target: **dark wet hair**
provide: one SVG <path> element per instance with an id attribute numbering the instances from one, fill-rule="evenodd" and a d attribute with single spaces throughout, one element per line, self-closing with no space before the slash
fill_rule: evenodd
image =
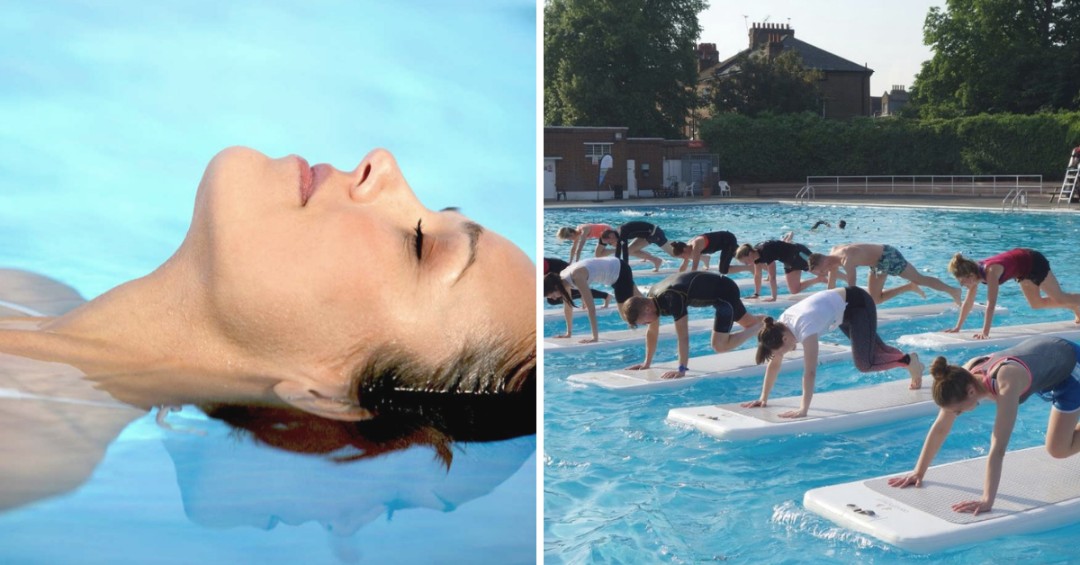
<path id="1" fill-rule="evenodd" d="M 531 332 L 517 343 L 496 336 L 464 348 L 444 361 L 430 366 L 416 359 L 416 355 L 393 349 L 371 354 L 367 362 L 354 371 L 351 397 L 357 405 L 374 413 L 373 419 L 357 422 L 332 420 L 289 407 L 224 404 L 210 404 L 199 406 L 205 413 L 251 435 L 257 442 L 291 452 L 327 456 L 334 461 L 345 462 L 371 458 L 415 445 L 429 446 L 448 468 L 452 461 L 452 442 L 494 441 L 536 433 L 536 352 L 535 333 Z"/>
<path id="2" fill-rule="evenodd" d="M 838 226 L 840 229 L 844 229 L 846 226 L 846 222 L 845 220 L 841 220 L 838 222 Z"/>
<path id="3" fill-rule="evenodd" d="M 564 301 L 568 303 L 573 307 L 577 307 L 561 278 L 560 273 L 551 272 L 543 276 L 543 296 L 547 297 L 553 292 L 557 290 Z"/>
<path id="4" fill-rule="evenodd" d="M 935 380 L 932 389 L 933 399 L 938 406 L 944 407 L 968 399 L 968 386 L 976 384 L 976 378 L 967 370 L 959 366 L 949 365 L 945 357 L 939 356 L 932 361 L 929 372 Z"/>
<path id="5" fill-rule="evenodd" d="M 689 244 L 679 241 L 671 241 L 670 244 L 672 250 L 671 253 L 674 256 L 681 256 L 687 248 Z"/>
<path id="6" fill-rule="evenodd" d="M 763 321 L 763 327 L 758 333 L 758 345 L 755 356 L 755 360 L 756 364 L 761 364 L 771 359 L 774 351 L 783 345 L 783 331 L 788 328 L 785 324 L 775 321 L 772 317 L 765 317 Z"/>

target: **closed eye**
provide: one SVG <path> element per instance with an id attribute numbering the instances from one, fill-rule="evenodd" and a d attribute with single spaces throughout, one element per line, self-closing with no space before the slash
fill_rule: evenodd
<path id="1" fill-rule="evenodd" d="M 424 236 L 421 225 L 423 220 L 418 220 L 415 230 L 414 240 L 416 256 L 418 261 L 422 259 L 423 244 L 423 240 Z"/>

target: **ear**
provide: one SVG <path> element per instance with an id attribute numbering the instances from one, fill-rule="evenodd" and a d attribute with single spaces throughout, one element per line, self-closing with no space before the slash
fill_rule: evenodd
<path id="1" fill-rule="evenodd" d="M 344 421 L 360 421 L 372 419 L 374 415 L 369 411 L 347 400 L 325 396 L 313 387 L 300 382 L 288 381 L 282 381 L 273 387 L 274 392 L 285 402 L 294 408 L 329 419 Z"/>

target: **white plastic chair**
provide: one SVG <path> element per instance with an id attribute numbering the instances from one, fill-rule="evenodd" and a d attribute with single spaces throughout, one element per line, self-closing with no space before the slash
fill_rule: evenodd
<path id="1" fill-rule="evenodd" d="M 731 197 L 731 188 L 727 181 L 718 181 L 718 197 Z"/>

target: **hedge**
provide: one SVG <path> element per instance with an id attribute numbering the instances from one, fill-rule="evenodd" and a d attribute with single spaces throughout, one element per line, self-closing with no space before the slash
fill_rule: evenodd
<path id="1" fill-rule="evenodd" d="M 811 113 L 761 116 L 754 119 L 733 113 L 710 118 L 701 125 L 702 138 L 720 159 L 721 173 L 725 179 L 740 182 L 801 182 L 809 175 L 985 175 L 1042 174 L 1046 180 L 1061 180 L 1072 148 L 1080 145 L 1080 111 L 1029 115 L 997 114 L 942 120 L 916 120 L 900 118 L 859 118 L 848 120 L 823 119 Z"/>

